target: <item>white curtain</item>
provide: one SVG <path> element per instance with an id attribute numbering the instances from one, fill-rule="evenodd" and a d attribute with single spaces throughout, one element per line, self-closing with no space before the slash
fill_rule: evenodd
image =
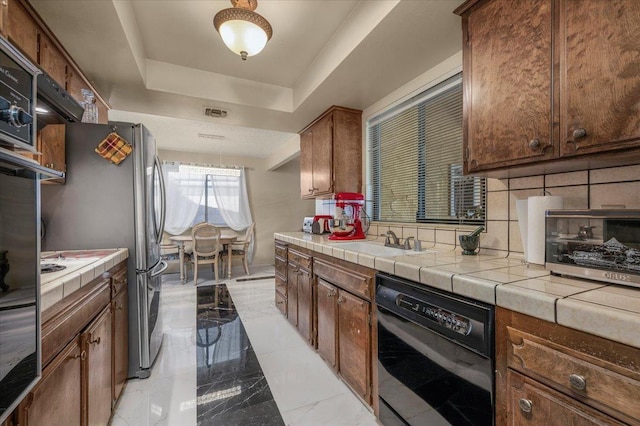
<path id="1" fill-rule="evenodd" d="M 245 170 L 232 169 L 233 173 L 212 173 L 210 176 L 212 183 L 213 192 L 219 211 L 227 226 L 234 230 L 239 232 L 248 228 L 253 221 L 250 209 L 246 187 Z M 253 258 L 255 237 L 253 238 L 249 248 L 248 259 L 250 262 Z"/>
<path id="2" fill-rule="evenodd" d="M 169 164 L 165 163 L 163 166 L 163 173 L 165 178 L 167 203 L 166 214 L 165 231 L 173 235 L 180 235 L 191 227 L 198 211 L 205 187 L 205 180 L 202 174 L 182 172 L 179 171 L 179 164 Z"/>

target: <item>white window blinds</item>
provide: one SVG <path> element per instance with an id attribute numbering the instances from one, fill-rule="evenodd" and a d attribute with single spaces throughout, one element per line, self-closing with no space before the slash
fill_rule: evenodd
<path id="1" fill-rule="evenodd" d="M 373 220 L 403 222 L 464 223 L 470 224 L 485 223 L 485 179 L 462 176 L 462 87 L 461 74 L 458 74 L 367 121 L 368 163 L 368 199 L 373 201 L 370 211 Z"/>

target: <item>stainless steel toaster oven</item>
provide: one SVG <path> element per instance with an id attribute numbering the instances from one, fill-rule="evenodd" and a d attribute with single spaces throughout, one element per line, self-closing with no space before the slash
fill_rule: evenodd
<path id="1" fill-rule="evenodd" d="M 555 273 L 632 286 L 640 287 L 640 210 L 623 209 L 625 210 L 549 210 L 546 214 L 545 264 L 547 269 Z"/>

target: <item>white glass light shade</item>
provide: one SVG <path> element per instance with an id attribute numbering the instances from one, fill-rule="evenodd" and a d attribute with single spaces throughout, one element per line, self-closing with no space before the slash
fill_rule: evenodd
<path id="1" fill-rule="evenodd" d="M 230 50 L 239 55 L 243 52 L 248 56 L 252 56 L 257 54 L 263 50 L 268 40 L 266 32 L 260 27 L 252 22 L 241 20 L 230 20 L 221 24 L 219 28 L 219 32 L 225 44 Z"/>

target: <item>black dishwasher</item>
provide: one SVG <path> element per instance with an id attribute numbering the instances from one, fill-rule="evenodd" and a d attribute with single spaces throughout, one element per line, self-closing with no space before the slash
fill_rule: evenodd
<path id="1" fill-rule="evenodd" d="M 470 425 L 477 426 L 494 425 L 494 307 L 463 297 L 432 289 L 427 286 L 384 274 L 376 274 L 376 303 L 378 310 L 378 346 L 379 420 L 384 426 L 403 425 Z"/>

